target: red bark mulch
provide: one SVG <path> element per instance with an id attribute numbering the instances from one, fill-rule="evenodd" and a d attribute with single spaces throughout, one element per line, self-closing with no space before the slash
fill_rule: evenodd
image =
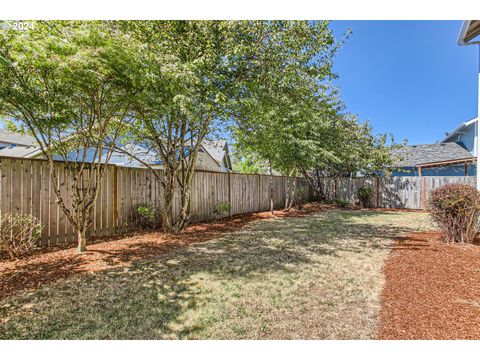
<path id="1" fill-rule="evenodd" d="M 59 249 L 44 249 L 29 257 L 12 261 L 5 259 L 0 259 L 0 300 L 22 290 L 31 290 L 58 280 L 68 278 L 79 274 L 95 272 L 116 267 L 127 266 L 135 261 L 146 259 L 170 252 L 179 247 L 193 243 L 202 242 L 219 237 L 223 234 L 237 230 L 249 223 L 256 220 L 275 217 L 304 216 L 311 213 L 324 210 L 331 207 L 319 204 L 307 204 L 300 210 L 293 209 L 289 212 L 275 211 L 273 215 L 269 212 L 240 215 L 210 223 L 201 223 L 190 226 L 183 232 L 179 234 L 167 234 L 159 232 L 153 232 L 120 237 L 106 241 L 102 239 L 87 246 L 88 250 L 81 255 L 77 254 L 72 243 L 69 248 Z"/>
<path id="2" fill-rule="evenodd" d="M 440 234 L 436 232 L 413 233 L 398 240 L 393 249 L 391 254 L 384 267 L 386 282 L 381 298 L 380 326 L 377 338 L 384 339 L 480 339 L 480 244 L 460 245 L 449 245 L 442 242 Z"/>

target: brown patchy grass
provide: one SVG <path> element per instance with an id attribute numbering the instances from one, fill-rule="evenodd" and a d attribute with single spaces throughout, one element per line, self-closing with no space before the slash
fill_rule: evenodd
<path id="1" fill-rule="evenodd" d="M 422 213 L 398 212 L 345 211 L 331 210 L 305 216 L 269 219 L 252 223 L 234 232 L 212 240 L 183 247 L 146 261 L 141 261 L 117 268 L 77 277 L 32 291 L 9 297 L 0 302 L 0 338 L 57 339 L 159 339 L 178 338 L 197 339 L 201 338 L 226 339 L 364 339 L 373 337 L 376 332 L 379 309 L 379 297 L 384 281 L 381 269 L 393 240 L 398 234 L 427 228 L 427 215 Z"/>
<path id="2" fill-rule="evenodd" d="M 28 257 L 10 261 L 8 257 L 0 258 L 0 300 L 21 290 L 31 290 L 58 281 L 83 274 L 96 272 L 117 267 L 128 266 L 134 262 L 168 253 L 180 247 L 217 238 L 229 232 L 235 231 L 252 222 L 264 219 L 294 216 L 304 216 L 310 213 L 329 209 L 328 205 L 313 203 L 308 203 L 300 209 L 293 209 L 288 212 L 283 211 L 265 212 L 238 215 L 213 222 L 199 223 L 191 225 L 184 231 L 178 234 L 171 234 L 159 232 L 140 233 L 107 238 L 94 239 L 88 243 L 88 251 L 79 256 L 76 251 L 73 243 L 47 248 L 40 249 Z M 2 252 L 0 255 L 7 255 Z"/>

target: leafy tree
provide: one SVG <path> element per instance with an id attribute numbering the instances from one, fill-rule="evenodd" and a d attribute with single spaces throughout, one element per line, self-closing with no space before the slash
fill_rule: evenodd
<path id="1" fill-rule="evenodd" d="M 389 145 L 387 135 L 374 135 L 368 122 L 363 124 L 359 123 L 355 116 L 345 113 L 343 104 L 335 89 L 328 90 L 326 86 L 323 92 L 311 97 L 308 102 L 302 102 L 300 107 L 297 99 L 283 99 L 281 107 L 273 107 L 265 116 L 260 114 L 248 123 L 247 127 L 239 127 L 235 133 L 237 145 L 268 161 L 277 171 L 285 175 L 302 175 L 308 180 L 313 189 L 316 198 L 324 198 L 324 193 L 318 175 L 338 177 L 354 174 L 361 172 L 366 175 L 377 174 L 393 163 L 391 149 L 396 146 L 392 137 Z M 294 181 L 287 186 L 287 202 L 285 208 L 290 209 L 295 190 Z"/>
<path id="2" fill-rule="evenodd" d="M 336 45 L 325 22 L 290 21 L 161 21 L 147 22 L 129 21 L 115 24 L 122 30 L 144 44 L 144 71 L 142 92 L 137 98 L 136 122 L 132 129 L 130 141 L 142 144 L 154 151 L 163 164 L 164 176 L 160 181 L 164 190 L 164 207 L 161 218 L 163 229 L 178 231 L 184 228 L 189 221 L 190 189 L 196 160 L 202 141 L 216 129 L 233 120 L 247 128 L 251 117 L 268 113 L 271 102 L 265 99 L 281 99 L 280 95 L 302 97 L 315 83 L 309 80 L 316 77 L 326 77 L 330 72 L 329 58 Z M 177 185 L 180 191 L 182 207 L 178 218 L 171 222 L 172 204 Z"/>
<path id="3" fill-rule="evenodd" d="M 260 159 L 254 154 L 247 153 L 244 149 L 238 148 L 236 144 L 234 152 L 232 156 L 232 161 L 233 171 L 238 173 L 251 174 L 268 174 L 268 165 L 264 161 Z"/>
<path id="4" fill-rule="evenodd" d="M 163 231 L 181 231 L 189 222 L 191 187 L 197 157 L 203 141 L 224 116 L 225 88 L 230 80 L 225 75 L 228 53 L 232 40 L 228 31 L 229 22 L 184 21 L 120 21 L 113 25 L 130 37 L 142 43 L 142 71 L 140 90 L 135 99 L 135 120 L 129 131 L 128 136 L 124 136 L 121 143 L 116 144 L 117 150 L 135 158 L 149 168 L 153 170 L 152 164 L 147 163 L 124 145 L 133 143 L 149 149 L 161 163 L 163 167 L 163 175 L 153 171 L 153 174 L 161 184 L 163 191 L 163 207 L 160 215 Z M 172 208 L 176 189 L 180 190 L 181 208 L 178 217 L 174 218 Z"/>
<path id="5" fill-rule="evenodd" d="M 113 151 L 113 146 L 105 146 L 107 138 L 111 144 L 119 138 L 131 117 L 131 106 L 135 87 L 135 70 L 138 66 L 138 52 L 131 39 L 113 29 L 105 22 L 93 21 L 38 21 L 30 31 L 4 30 L 0 36 L 0 76 L 2 80 L 0 87 L 0 110 L 2 114 L 21 122 L 36 140 L 48 162 L 53 189 L 60 207 L 76 231 L 78 240 L 78 252 L 86 250 L 87 233 L 92 221 L 91 211 L 97 197 L 105 170 Z M 72 192 L 66 196 L 72 196 L 72 209 L 66 206 L 66 199 L 60 192 L 60 186 L 55 169 L 56 160 L 62 161 L 69 176 L 72 180 Z"/>
<path id="6" fill-rule="evenodd" d="M 5 129 L 13 133 L 25 134 L 26 133 L 25 126 L 22 124 L 14 121 L 10 119 L 4 119 L 3 122 L 5 125 Z"/>
<path id="7" fill-rule="evenodd" d="M 249 84 L 246 97 L 241 97 L 236 110 L 240 116 L 236 116 L 237 128 L 233 131 L 238 146 L 245 152 L 254 153 L 268 164 L 271 181 L 270 186 L 271 209 L 273 212 L 273 173 L 274 169 L 286 175 L 294 175 L 299 172 L 293 160 L 296 150 L 294 140 L 297 126 L 301 126 L 302 119 L 310 117 L 320 104 L 318 100 L 327 89 L 325 84 L 336 76 L 332 71 L 332 60 L 341 43 L 336 41 L 328 27 L 328 22 L 288 21 L 269 24 L 269 35 L 262 40 L 263 47 L 258 56 L 265 57 L 267 65 Z"/>

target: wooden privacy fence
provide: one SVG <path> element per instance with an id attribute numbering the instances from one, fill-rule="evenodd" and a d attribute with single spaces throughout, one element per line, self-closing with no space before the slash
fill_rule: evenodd
<path id="1" fill-rule="evenodd" d="M 48 163 L 44 160 L 4 158 L 0 156 L 0 215 L 10 212 L 32 215 L 39 219 L 43 227 L 39 245 L 44 246 L 77 241 L 73 229 L 58 205 L 49 175 Z M 108 164 L 99 192 L 98 198 L 93 210 L 93 223 L 90 230 L 90 236 L 110 236 L 137 229 L 135 212 L 138 205 L 143 204 L 162 209 L 162 186 L 149 169 L 124 167 Z M 264 175 L 197 171 L 194 175 L 191 196 L 191 222 L 209 221 L 215 217 L 214 211 L 217 203 L 226 202 L 231 203 L 231 211 L 225 216 L 270 210 L 270 176 Z M 62 162 L 56 162 L 55 169 L 62 197 L 66 202 L 66 206 L 71 208 L 72 202 L 70 194 L 72 182 Z M 287 188 L 287 177 L 274 176 L 274 207 L 278 209 L 284 206 Z M 311 196 L 310 188 L 305 178 L 288 178 L 296 181 L 298 193 L 305 200 L 309 200 Z M 173 206 L 173 212 L 176 216 L 180 210 L 180 197 L 177 191 Z M 164 170 L 155 170 L 162 176 Z"/>
<path id="2" fill-rule="evenodd" d="M 475 176 L 411 176 L 407 177 L 362 178 L 321 178 L 324 187 L 326 195 L 329 200 L 336 198 L 348 201 L 354 203 L 358 203 L 357 190 L 361 187 L 371 187 L 373 190 L 373 206 L 387 208 L 426 209 L 430 192 L 434 189 L 449 183 L 456 183 L 467 184 L 475 186 L 476 182 Z"/>

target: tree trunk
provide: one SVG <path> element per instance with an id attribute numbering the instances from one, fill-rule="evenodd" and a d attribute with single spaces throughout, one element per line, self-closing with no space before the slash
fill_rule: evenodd
<path id="1" fill-rule="evenodd" d="M 295 178 L 294 178 L 291 189 L 291 193 L 289 197 L 290 197 L 290 201 L 288 205 L 288 210 L 290 210 L 295 204 L 295 195 L 297 179 Z"/>
<path id="2" fill-rule="evenodd" d="M 273 175 L 272 164 L 270 160 L 269 164 L 270 180 L 270 210 L 273 215 L 274 213 L 274 203 L 273 199 L 274 195 L 274 184 Z"/>
<path id="3" fill-rule="evenodd" d="M 86 251 L 86 241 L 87 243 L 86 229 L 82 229 L 77 231 L 77 237 L 78 243 L 77 252 L 80 254 Z"/>
<path id="4" fill-rule="evenodd" d="M 191 191 L 189 185 L 187 185 L 182 193 L 182 207 L 180 212 L 179 217 L 175 225 L 175 231 L 179 232 L 180 231 L 184 229 L 189 223 L 190 207 L 190 195 Z"/>
<path id="5" fill-rule="evenodd" d="M 170 232 L 173 230 L 172 223 L 172 216 L 173 208 L 172 210 L 176 188 L 176 180 L 175 176 L 176 174 L 169 170 L 169 174 L 165 173 L 165 183 L 163 187 L 163 200 L 164 206 L 161 213 L 161 220 L 162 230 L 165 232 Z"/>
<path id="6" fill-rule="evenodd" d="M 172 224 L 171 219 L 172 215 L 173 195 L 173 194 L 168 193 L 164 193 L 164 206 L 161 212 L 161 221 L 162 231 L 167 232 L 171 232 L 172 230 Z"/>
<path id="7" fill-rule="evenodd" d="M 286 195 L 285 204 L 284 210 L 287 211 L 289 210 L 290 196 L 290 179 L 287 175 L 286 181 L 287 181 Z"/>
<path id="8" fill-rule="evenodd" d="M 322 201 L 326 200 L 326 197 L 324 189 L 319 177 L 317 176 L 308 174 L 306 171 L 302 171 L 303 174 L 310 186 L 313 190 L 313 196 L 314 200 L 318 201 Z"/>

